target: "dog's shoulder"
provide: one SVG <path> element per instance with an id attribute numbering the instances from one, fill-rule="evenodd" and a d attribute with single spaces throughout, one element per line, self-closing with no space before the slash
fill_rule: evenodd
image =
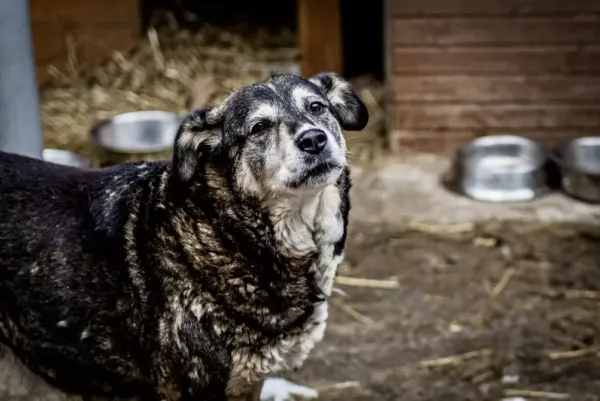
<path id="1" fill-rule="evenodd" d="M 152 208 L 157 200 L 158 193 L 165 194 L 169 174 L 168 167 L 169 161 L 147 162 L 142 161 L 123 164 L 110 167 L 105 169 L 94 178 L 94 184 L 91 189 L 90 198 L 90 212 L 94 220 L 96 232 L 112 235 L 122 235 L 123 226 L 132 213 L 137 214 L 141 208 L 147 207 Z"/>

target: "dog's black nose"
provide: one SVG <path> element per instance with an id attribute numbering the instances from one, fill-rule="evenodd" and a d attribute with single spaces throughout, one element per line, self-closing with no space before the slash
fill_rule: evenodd
<path id="1" fill-rule="evenodd" d="M 327 135 L 323 131 L 317 130 L 308 130 L 300 135 L 296 140 L 296 146 L 302 151 L 311 154 L 319 154 L 325 147 L 327 143 Z"/>

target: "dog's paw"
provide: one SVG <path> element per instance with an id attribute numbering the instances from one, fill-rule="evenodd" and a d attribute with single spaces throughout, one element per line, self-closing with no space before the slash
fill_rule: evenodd
<path id="1" fill-rule="evenodd" d="M 284 379 L 278 378 L 269 378 L 265 380 L 260 396 L 260 401 L 292 401 L 296 399 L 316 399 L 318 396 L 318 392 L 313 389 L 295 384 Z"/>

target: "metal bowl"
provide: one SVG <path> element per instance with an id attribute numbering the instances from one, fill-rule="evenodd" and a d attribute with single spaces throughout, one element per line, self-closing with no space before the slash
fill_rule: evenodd
<path id="1" fill-rule="evenodd" d="M 181 122 L 182 118 L 174 113 L 163 111 L 139 111 L 120 114 L 93 127 L 91 134 L 93 140 L 103 148 L 116 153 L 144 153 L 161 152 L 173 146 L 175 136 Z"/>
<path id="2" fill-rule="evenodd" d="M 559 169 L 561 177 L 561 184 L 565 193 L 574 198 L 591 203 L 600 203 L 600 137 L 582 137 L 570 141 L 560 146 L 553 149 L 551 153 L 551 158 L 557 165 Z"/>
<path id="3" fill-rule="evenodd" d="M 45 161 L 57 164 L 63 165 L 83 168 L 84 167 L 91 167 L 91 163 L 83 157 L 75 153 L 61 149 L 45 148 L 42 153 L 42 159 Z"/>
<path id="4" fill-rule="evenodd" d="M 459 151 L 459 189 L 466 195 L 477 200 L 493 202 L 514 202 L 531 200 L 548 191 L 546 180 L 545 166 L 547 159 L 544 149 L 534 141 L 522 137 L 509 135 L 497 135 L 478 138 Z"/>

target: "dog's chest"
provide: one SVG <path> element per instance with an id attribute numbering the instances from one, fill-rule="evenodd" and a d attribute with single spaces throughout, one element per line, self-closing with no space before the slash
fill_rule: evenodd
<path id="1" fill-rule="evenodd" d="M 316 262 L 309 268 L 314 271 L 318 286 L 325 296 L 330 296 L 337 268 L 343 258 L 343 251 L 336 254 L 336 245 L 342 238 L 344 234 L 344 223 L 340 208 L 341 200 L 339 189 L 333 186 L 325 189 L 320 196 L 309 200 L 303 205 L 295 219 L 291 216 L 284 229 L 280 234 L 289 252 L 294 253 L 299 256 L 305 253 L 317 255 Z M 326 300 L 315 306 L 314 311 L 299 332 L 286 339 L 281 345 L 281 353 L 285 355 L 281 368 L 297 367 L 302 364 L 312 349 L 324 336 L 328 314 L 328 305 Z"/>

